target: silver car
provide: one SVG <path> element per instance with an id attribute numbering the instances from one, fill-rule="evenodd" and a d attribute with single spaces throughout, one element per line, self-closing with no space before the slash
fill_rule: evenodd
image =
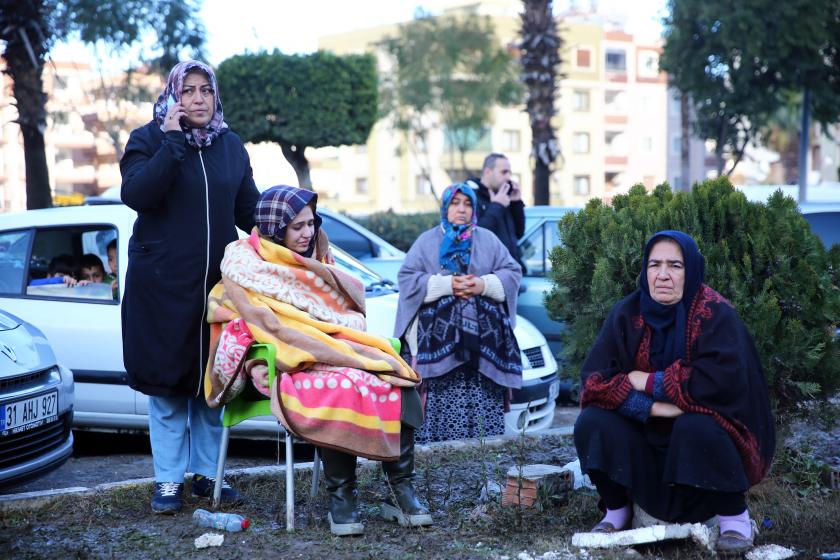
<path id="1" fill-rule="evenodd" d="M 74 386 L 72 372 L 56 363 L 55 355 L 41 331 L 11 314 L 0 311 L 0 488 L 11 486 L 47 473 L 63 464 L 71 456 L 73 443 L 72 427 L 74 398 Z M 0 258 L 0 267 L 4 264 Z"/>

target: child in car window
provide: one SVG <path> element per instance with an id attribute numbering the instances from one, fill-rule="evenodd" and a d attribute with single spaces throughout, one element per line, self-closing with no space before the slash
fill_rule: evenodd
<path id="1" fill-rule="evenodd" d="M 80 263 L 80 273 L 81 279 L 93 283 L 101 283 L 105 282 L 105 273 L 104 266 L 100 258 L 96 254 L 88 253 L 82 256 Z"/>
<path id="2" fill-rule="evenodd" d="M 117 257 L 117 240 L 113 239 L 107 246 L 107 254 L 108 266 L 110 273 L 105 275 L 105 282 L 110 283 L 115 300 L 118 294 L 118 280 Z"/>
<path id="3" fill-rule="evenodd" d="M 36 279 L 31 281 L 28 285 L 34 286 L 65 283 L 69 288 L 78 284 L 77 271 L 74 258 L 68 254 L 61 254 L 52 258 L 49 263 L 48 268 L 47 277 L 43 279 Z"/>

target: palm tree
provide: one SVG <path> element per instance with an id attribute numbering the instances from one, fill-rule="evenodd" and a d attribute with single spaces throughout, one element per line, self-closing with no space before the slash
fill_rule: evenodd
<path id="1" fill-rule="evenodd" d="M 522 78 L 528 89 L 528 96 L 526 108 L 529 115 L 532 132 L 532 156 L 534 160 L 534 204 L 545 205 L 549 204 L 549 182 L 551 165 L 561 153 L 551 121 L 555 113 L 555 99 L 557 88 L 558 67 L 560 63 L 559 50 L 562 43 L 552 11 L 552 0 L 523 0 L 525 10 L 521 15 L 522 20 L 520 49 L 521 49 Z"/>

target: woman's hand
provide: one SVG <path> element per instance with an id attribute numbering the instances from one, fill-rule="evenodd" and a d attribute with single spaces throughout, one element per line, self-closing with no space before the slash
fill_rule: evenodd
<path id="1" fill-rule="evenodd" d="M 186 112 L 180 102 L 177 102 L 170 106 L 164 119 L 164 124 L 163 128 L 164 132 L 175 131 L 181 131 L 180 123 L 180 119 L 186 116 Z"/>
<path id="2" fill-rule="evenodd" d="M 452 285 L 453 289 L 453 295 L 467 299 L 470 297 L 480 295 L 484 290 L 484 280 L 474 275 L 453 275 Z"/>
<path id="3" fill-rule="evenodd" d="M 651 408 L 650 416 L 655 417 L 674 418 L 684 413 L 680 408 L 670 403 L 662 402 L 654 402 Z"/>
<path id="4" fill-rule="evenodd" d="M 645 392 L 646 386 L 650 373 L 644 372 L 638 370 L 634 370 L 627 374 L 628 378 L 630 381 L 633 389 L 641 392 Z"/>

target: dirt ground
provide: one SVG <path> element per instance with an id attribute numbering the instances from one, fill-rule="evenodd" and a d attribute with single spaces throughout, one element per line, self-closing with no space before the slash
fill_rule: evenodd
<path id="1" fill-rule="evenodd" d="M 407 529 L 378 519 L 378 502 L 384 495 L 384 482 L 377 464 L 371 463 L 359 468 L 361 508 L 366 530 L 364 537 L 340 538 L 331 536 L 325 518 L 326 494 L 322 484 L 317 498 L 308 498 L 310 472 L 299 472 L 296 479 L 296 532 L 286 533 L 282 475 L 237 480 L 235 485 L 246 493 L 248 504 L 236 510 L 252 519 L 252 527 L 241 533 L 226 533 L 222 547 L 197 550 L 193 540 L 208 531 L 192 524 L 191 513 L 197 508 L 208 504 L 189 498 L 180 514 L 168 518 L 149 514 L 149 484 L 83 496 L 68 496 L 37 508 L 0 511 L 0 558 L 241 558 L 251 560 L 261 558 L 471 558 L 560 560 L 570 558 L 610 559 L 629 558 L 624 550 L 605 552 L 571 549 L 570 535 L 593 525 L 598 519 L 595 494 L 590 491 L 566 492 L 556 498 L 558 503 L 530 509 L 500 505 L 496 494 L 483 501 L 481 489 L 489 482 L 502 483 L 510 466 L 537 463 L 564 465 L 576 457 L 570 436 L 554 436 L 510 441 L 499 446 L 482 445 L 440 448 L 418 454 L 416 485 L 423 499 L 430 505 L 436 525 L 427 529 Z M 815 558 L 819 553 L 840 551 L 840 534 L 835 521 L 840 518 L 840 494 L 816 483 L 789 481 L 796 464 L 785 451 L 770 478 L 750 491 L 749 500 L 753 517 L 764 527 L 756 544 L 772 543 L 796 549 L 802 558 Z M 713 558 L 688 542 L 674 542 L 661 546 L 636 548 L 642 556 L 668 559 Z M 828 419 L 836 429 L 840 414 Z"/>
<path id="2" fill-rule="evenodd" d="M 74 455 L 60 468 L 40 478 L 6 489 L 0 489 L 0 494 L 13 494 L 76 487 L 92 487 L 102 484 L 151 477 L 153 473 L 151 453 L 147 434 L 116 434 L 75 431 Z M 276 440 L 251 440 L 231 439 L 226 468 L 232 470 L 253 467 L 284 464 L 284 441 L 280 435 Z M 555 411 L 553 427 L 571 429 L 579 412 L 578 407 L 560 406 Z M 312 461 L 312 447 L 304 444 L 295 444 L 295 462 Z"/>

